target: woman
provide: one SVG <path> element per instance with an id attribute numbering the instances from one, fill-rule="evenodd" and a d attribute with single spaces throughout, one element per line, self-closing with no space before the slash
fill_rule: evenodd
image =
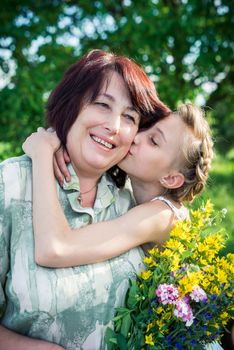
<path id="1" fill-rule="evenodd" d="M 45 266 L 71 266 L 79 264 L 85 264 L 109 259 L 139 245 L 143 245 L 146 251 L 151 244 L 159 244 L 166 239 L 173 223 L 177 220 L 187 216 L 187 212 L 181 203 L 187 200 L 191 201 L 196 194 L 200 193 L 206 182 L 213 154 L 211 138 L 208 125 L 204 119 L 200 110 L 191 105 L 182 105 L 177 111 L 148 129 L 137 134 L 128 154 L 119 164 L 121 168 L 128 172 L 138 206 L 115 220 L 95 224 L 79 229 L 70 228 L 58 202 L 54 185 L 52 163 L 54 154 L 60 143 L 56 136 L 41 129 L 35 134 L 29 137 L 24 144 L 24 149 L 32 159 L 35 171 L 33 183 L 37 184 L 34 193 L 34 219 L 36 254 L 36 261 Z M 219 344 L 207 346 L 207 349 L 220 349 Z M 105 283 L 105 275 L 102 282 Z M 43 184 L 43 188 L 39 187 Z M 117 306 L 121 306 L 120 302 Z"/>
<path id="2" fill-rule="evenodd" d="M 83 267 L 60 269 L 47 269 L 39 267 L 34 261 L 32 217 L 32 169 L 29 157 L 24 156 L 7 160 L 0 165 L 0 303 L 1 307 L 0 350 L 55 349 L 101 349 L 103 345 L 103 332 L 112 315 L 112 304 L 119 303 L 124 287 L 120 282 L 135 273 L 135 267 L 129 254 L 125 258 L 125 272 L 121 268 L 123 261 L 117 260 L 111 264 L 105 263 Z M 77 227 L 88 223 L 110 219 L 126 212 L 131 204 L 127 192 L 118 190 L 114 182 L 104 173 L 122 159 L 128 151 L 138 128 L 146 125 L 167 115 L 169 109 L 159 101 L 152 83 L 141 68 L 129 59 L 101 51 L 95 50 L 83 57 L 67 71 L 63 79 L 49 97 L 47 116 L 48 122 L 56 131 L 60 139 L 69 151 L 77 182 L 62 188 L 58 187 L 58 193 L 62 207 L 71 225 Z M 74 200 L 73 187 L 80 190 L 81 198 L 80 203 Z M 103 276 L 109 276 L 107 284 L 102 286 Z M 140 256 L 136 254 L 136 267 L 140 262 Z M 107 102 L 111 107 L 106 111 Z"/>

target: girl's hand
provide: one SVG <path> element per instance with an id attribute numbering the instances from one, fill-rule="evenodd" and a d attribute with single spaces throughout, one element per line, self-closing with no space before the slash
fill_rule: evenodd
<path id="1" fill-rule="evenodd" d="M 38 127 L 37 132 L 31 134 L 25 141 L 22 146 L 23 149 L 26 154 L 31 158 L 37 157 L 38 155 L 42 155 L 51 152 L 53 155 L 59 148 L 61 143 L 58 137 L 57 136 L 55 131 L 47 131 L 43 128 L 39 128 Z"/>
<path id="2" fill-rule="evenodd" d="M 54 173 L 56 178 L 60 184 L 61 185 L 63 184 L 64 178 L 65 178 L 68 183 L 71 179 L 71 177 L 69 171 L 67 167 L 67 164 L 70 163 L 70 158 L 66 150 L 63 146 L 61 146 L 54 155 L 53 161 Z"/>

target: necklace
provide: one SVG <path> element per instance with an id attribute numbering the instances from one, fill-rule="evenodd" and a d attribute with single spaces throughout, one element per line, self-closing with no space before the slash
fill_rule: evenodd
<path id="1" fill-rule="evenodd" d="M 77 201 L 80 203 L 81 207 L 83 203 L 82 196 L 90 192 L 95 188 L 96 188 L 97 184 L 95 184 L 92 188 L 87 191 L 83 192 L 80 191 L 79 196 L 78 194 Z"/>

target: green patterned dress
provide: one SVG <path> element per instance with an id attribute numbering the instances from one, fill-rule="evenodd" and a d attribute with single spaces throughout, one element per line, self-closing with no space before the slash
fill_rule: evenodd
<path id="1" fill-rule="evenodd" d="M 72 268 L 44 268 L 35 264 L 32 218 L 32 191 L 31 160 L 25 156 L 9 159 L 0 164 L 0 313 L 1 317 L 0 322 L 3 326 L 30 337 L 42 339 L 57 343 L 70 350 L 79 349 L 90 350 L 105 349 L 104 340 L 105 331 L 114 314 L 114 308 L 123 304 L 124 298 L 128 285 L 128 279 L 134 277 L 136 273 L 143 268 L 142 261 L 143 251 L 139 248 L 133 249 L 122 255 L 102 263 L 80 266 Z M 130 193 L 125 190 L 119 191 L 111 180 L 105 175 L 100 180 L 94 208 L 81 208 L 77 200 L 79 192 L 79 182 L 73 170 L 71 183 L 65 184 L 63 189 L 57 186 L 59 199 L 71 227 L 81 227 L 87 224 L 114 218 L 126 212 L 132 204 Z"/>

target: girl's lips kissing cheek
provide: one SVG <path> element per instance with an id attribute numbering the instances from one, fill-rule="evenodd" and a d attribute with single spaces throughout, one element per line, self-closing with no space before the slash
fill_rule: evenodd
<path id="1" fill-rule="evenodd" d="M 110 151 L 112 149 L 116 147 L 113 143 L 106 139 L 102 138 L 99 137 L 94 135 L 90 135 L 92 140 L 97 144 L 103 149 L 106 151 Z"/>

